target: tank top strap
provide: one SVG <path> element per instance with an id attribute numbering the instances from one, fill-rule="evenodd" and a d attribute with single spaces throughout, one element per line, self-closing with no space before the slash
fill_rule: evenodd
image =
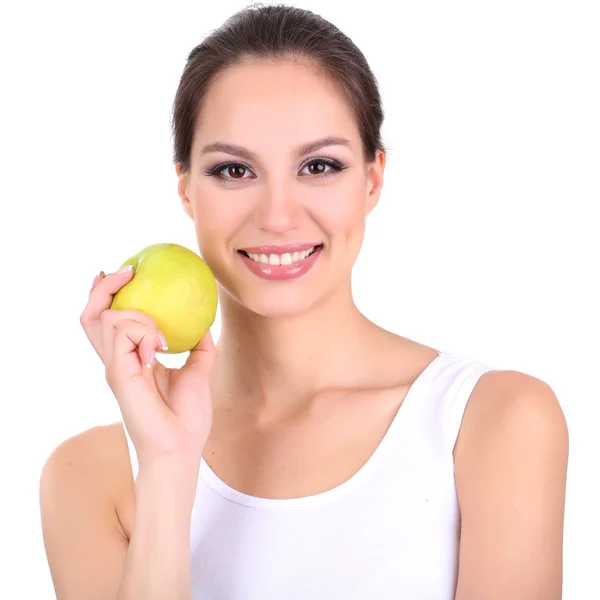
<path id="1" fill-rule="evenodd" d="M 439 394 L 439 398 L 444 406 L 442 412 L 444 416 L 447 442 L 452 451 L 456 443 L 465 411 L 470 397 L 481 376 L 489 372 L 498 371 L 498 368 L 478 360 L 449 353 L 443 353 L 447 360 L 443 368 L 439 370 L 438 375 L 441 388 Z"/>

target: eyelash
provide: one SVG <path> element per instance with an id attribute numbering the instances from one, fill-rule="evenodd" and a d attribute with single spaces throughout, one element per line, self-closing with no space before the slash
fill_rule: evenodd
<path id="1" fill-rule="evenodd" d="M 249 179 L 248 177 L 233 178 L 224 176 L 221 172 L 230 167 L 241 167 L 247 171 L 251 171 L 250 167 L 242 163 L 230 161 L 221 163 L 212 167 L 205 171 L 204 175 L 214 177 L 228 184 Z M 319 163 L 327 165 L 331 169 L 324 173 L 310 176 L 315 178 L 322 179 L 330 176 L 347 169 L 347 166 L 335 159 L 317 158 L 313 158 L 305 163 L 302 167 L 301 170 L 312 164 Z"/>

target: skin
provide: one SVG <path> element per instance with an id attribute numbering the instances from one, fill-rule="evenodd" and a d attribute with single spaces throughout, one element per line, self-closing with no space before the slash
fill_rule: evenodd
<path id="1" fill-rule="evenodd" d="M 247 494 L 275 498 L 301 497 L 331 489 L 351 477 L 367 461 L 380 442 L 413 382 L 439 351 L 385 330 L 366 318 L 353 303 L 350 272 L 362 245 L 366 218 L 378 201 L 383 183 L 386 155 L 380 151 L 372 163 L 364 163 L 360 137 L 352 112 L 334 85 L 309 65 L 289 61 L 271 62 L 246 61 L 221 73 L 212 84 L 195 131 L 189 173 L 176 167 L 179 194 L 184 211 L 193 221 L 200 251 L 218 280 L 223 325 L 211 380 L 213 423 L 203 456 L 222 481 Z M 462 522 L 456 599 L 558 600 L 561 596 L 563 523 L 568 444 L 566 423 L 556 396 L 545 382 L 518 371 L 499 371 L 483 374 L 470 397 L 454 452 L 456 484 Z M 49 458 L 42 475 L 41 490 L 47 552 L 55 584 L 74 591 L 73 574 L 76 570 L 89 587 L 94 577 L 105 598 L 118 585 L 135 511 L 133 484 L 127 446 L 119 423 L 92 429 L 62 443 Z M 261 244 L 282 244 L 301 241 L 325 244 L 324 252 L 308 275 L 292 281 L 276 282 L 259 279 L 246 268 L 235 250 Z M 224 161 L 242 162 L 247 168 L 229 184 L 204 174 L 211 166 Z M 309 158 L 335 158 L 348 168 L 323 179 L 304 166 Z M 350 140 L 347 146 L 328 146 L 301 157 L 293 153 L 298 145 L 332 135 Z M 202 154 L 203 147 L 218 141 L 243 146 L 253 153 L 252 160 L 223 152 Z M 103 563 L 101 578 L 85 565 Z"/>

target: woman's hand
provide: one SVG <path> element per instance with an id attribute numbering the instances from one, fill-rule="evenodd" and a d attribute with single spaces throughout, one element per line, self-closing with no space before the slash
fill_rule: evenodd
<path id="1" fill-rule="evenodd" d="M 133 270 L 125 268 L 107 276 L 101 273 L 94 280 L 87 304 L 80 318 L 84 331 L 104 364 L 106 379 L 117 400 L 126 426 L 137 452 L 139 464 L 170 456 L 182 458 L 199 468 L 202 452 L 212 424 L 212 400 L 209 387 L 209 376 L 216 358 L 216 350 L 209 330 L 197 346 L 191 350 L 186 363 L 179 369 L 167 368 L 155 359 L 155 352 L 163 348 L 166 342 L 153 318 L 140 311 L 110 309 L 113 295 L 133 278 Z"/>

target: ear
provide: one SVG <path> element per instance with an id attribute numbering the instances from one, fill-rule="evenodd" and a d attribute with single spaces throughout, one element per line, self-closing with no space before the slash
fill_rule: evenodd
<path id="1" fill-rule="evenodd" d="M 194 217 L 192 204 L 187 194 L 187 189 L 188 173 L 182 173 L 180 163 L 177 163 L 175 168 L 178 179 L 178 194 L 180 198 L 183 208 L 186 214 L 194 221 Z"/>
<path id="2" fill-rule="evenodd" d="M 386 162 L 386 153 L 381 150 L 377 150 L 375 160 L 367 165 L 367 176 L 368 180 L 367 191 L 367 215 L 374 209 L 378 202 L 383 184 L 384 173 Z"/>

